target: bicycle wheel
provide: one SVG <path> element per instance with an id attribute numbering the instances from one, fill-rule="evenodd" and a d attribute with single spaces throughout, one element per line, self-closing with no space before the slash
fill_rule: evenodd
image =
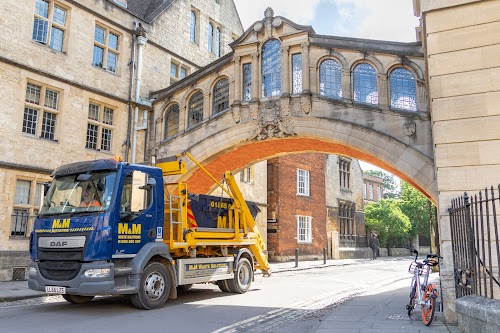
<path id="1" fill-rule="evenodd" d="M 423 299 L 426 303 L 422 305 L 422 318 L 425 325 L 428 326 L 432 323 L 435 313 L 435 305 L 436 299 L 433 295 L 437 295 L 437 291 L 430 285 L 429 284 L 424 292 Z"/>
<path id="2" fill-rule="evenodd" d="M 410 299 L 409 303 L 406 307 L 407 311 L 408 311 L 408 315 L 411 315 L 412 310 L 413 310 L 415 305 L 416 287 L 416 283 L 414 280 L 412 286 L 410 293 Z"/>

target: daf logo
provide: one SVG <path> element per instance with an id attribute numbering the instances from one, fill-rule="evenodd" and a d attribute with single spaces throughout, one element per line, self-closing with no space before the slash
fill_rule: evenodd
<path id="1" fill-rule="evenodd" d="M 66 241 L 51 241 L 50 243 L 50 247 L 66 247 L 68 244 L 68 242 Z"/>

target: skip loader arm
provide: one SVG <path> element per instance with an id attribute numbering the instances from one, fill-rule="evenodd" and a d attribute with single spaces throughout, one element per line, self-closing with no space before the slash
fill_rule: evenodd
<path id="1" fill-rule="evenodd" d="M 257 262 L 257 268 L 262 271 L 263 276 L 268 276 L 272 273 L 267 259 L 267 255 L 264 253 L 265 243 L 245 200 L 233 176 L 230 171 L 226 171 L 224 177 L 229 190 L 229 191 L 199 163 L 196 160 L 189 152 L 184 152 L 176 157 L 185 156 L 189 158 L 206 174 L 234 200 L 234 209 L 240 211 L 241 215 L 241 219 L 240 223 L 246 234 L 251 231 L 257 242 L 252 244 L 249 247 Z M 239 229 L 238 225 L 235 229 Z"/>

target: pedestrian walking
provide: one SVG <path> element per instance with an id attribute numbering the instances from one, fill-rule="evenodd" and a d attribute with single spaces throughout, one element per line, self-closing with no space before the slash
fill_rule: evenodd
<path id="1" fill-rule="evenodd" d="M 370 246 L 372 250 L 372 260 L 375 260 L 379 254 L 379 250 L 380 244 L 378 238 L 376 234 L 372 234 L 372 236 Z"/>

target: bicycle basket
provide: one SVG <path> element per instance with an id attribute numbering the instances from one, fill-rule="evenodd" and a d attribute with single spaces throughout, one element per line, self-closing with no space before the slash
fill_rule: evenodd
<path id="1" fill-rule="evenodd" d="M 419 270 L 418 266 L 416 262 L 412 262 L 409 267 L 408 271 L 410 274 L 414 274 L 415 272 L 415 270 Z M 423 273 L 419 271 L 420 276 Z"/>

